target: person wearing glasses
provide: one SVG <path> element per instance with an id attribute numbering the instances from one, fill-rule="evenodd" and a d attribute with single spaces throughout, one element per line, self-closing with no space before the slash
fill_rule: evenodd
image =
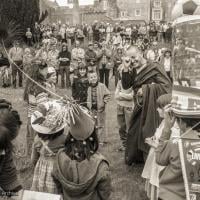
<path id="1" fill-rule="evenodd" d="M 148 145 L 145 143 L 145 139 L 154 135 L 156 129 L 160 122 L 160 118 L 156 110 L 156 102 L 159 96 L 171 92 L 171 82 L 163 68 L 162 68 L 156 63 L 151 63 L 147 61 L 144 57 L 141 51 L 136 47 L 132 47 L 126 52 L 126 56 L 130 57 L 132 61 L 131 67 L 136 70 L 136 76 L 134 71 L 130 72 L 130 67 L 125 66 L 122 72 L 122 85 L 124 89 L 132 88 L 134 92 L 133 98 L 134 100 L 134 108 L 131 119 L 130 126 L 128 133 L 125 155 L 125 160 L 126 164 L 130 165 L 133 163 L 144 162 L 148 153 L 149 149 Z"/>

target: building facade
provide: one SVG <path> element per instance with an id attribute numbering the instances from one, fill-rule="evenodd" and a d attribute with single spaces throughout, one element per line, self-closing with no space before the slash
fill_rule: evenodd
<path id="1" fill-rule="evenodd" d="M 150 20 L 150 0 L 117 0 L 117 4 L 120 10 L 119 13 L 119 17 L 123 19 L 124 18 L 129 18 L 135 20 L 143 20 L 147 22 Z"/>
<path id="2" fill-rule="evenodd" d="M 151 10 L 150 14 L 151 18 L 151 21 L 160 22 L 168 22 L 172 20 L 171 15 L 172 10 L 175 2 L 175 0 L 151 0 Z"/>
<path id="3" fill-rule="evenodd" d="M 118 17 L 119 10 L 117 6 L 117 1 L 115 0 L 95 0 L 93 5 L 81 6 L 80 4 L 79 9 L 79 20 L 80 24 L 92 24 L 95 20 L 100 21 L 111 21 L 114 19 Z M 74 24 L 74 19 L 73 21 L 74 15 L 74 9 L 69 7 L 60 7 L 56 9 L 55 9 L 53 13 L 51 13 L 51 18 L 52 22 L 56 22 L 61 21 L 61 23 Z"/>
<path id="4" fill-rule="evenodd" d="M 41 0 L 39 1 L 40 9 L 40 18 L 46 11 L 48 14 L 44 21 L 43 20 L 44 25 L 46 23 L 51 23 L 53 20 L 53 16 L 56 11 L 59 7 L 59 6 L 56 0 L 54 1 L 45 0 Z"/>

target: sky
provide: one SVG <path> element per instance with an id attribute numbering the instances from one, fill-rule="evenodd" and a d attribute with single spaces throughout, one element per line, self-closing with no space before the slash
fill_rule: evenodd
<path id="1" fill-rule="evenodd" d="M 80 5 L 84 5 L 93 4 L 93 0 L 79 0 Z M 67 4 L 67 0 L 57 0 L 57 2 L 58 2 L 60 6 L 66 6 Z M 50 0 L 53 1 L 55 0 Z"/>

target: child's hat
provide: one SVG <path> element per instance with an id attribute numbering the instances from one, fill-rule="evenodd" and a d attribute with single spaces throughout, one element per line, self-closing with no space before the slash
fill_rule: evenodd
<path id="1" fill-rule="evenodd" d="M 75 105 L 74 108 L 73 118 L 71 114 L 70 117 L 70 132 L 71 134 L 76 140 L 83 141 L 90 137 L 93 132 L 95 128 L 95 122 L 91 115 L 89 115 L 88 110 L 84 108 L 77 105 Z"/>
<path id="2" fill-rule="evenodd" d="M 68 113 L 68 111 L 66 107 L 63 105 L 66 105 L 62 103 L 54 100 L 50 101 L 47 101 L 49 102 L 39 104 L 36 111 L 32 114 L 31 119 L 31 125 L 34 130 L 39 133 L 44 134 L 52 134 L 56 133 L 61 130 L 65 128 L 69 122 Z"/>

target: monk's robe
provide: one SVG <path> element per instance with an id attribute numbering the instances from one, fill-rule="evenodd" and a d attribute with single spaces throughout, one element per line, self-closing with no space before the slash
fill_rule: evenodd
<path id="1" fill-rule="evenodd" d="M 148 144 L 145 143 L 145 139 L 153 136 L 155 132 L 161 121 L 161 120 L 157 111 L 157 106 L 156 102 L 158 98 L 162 95 L 167 93 L 171 93 L 171 82 L 166 73 L 157 63 L 148 63 L 146 67 L 141 71 L 137 74 L 133 73 L 132 80 L 130 77 L 130 73 L 126 72 L 122 72 L 122 82 L 124 89 L 132 87 L 134 91 L 134 97 L 135 105 L 132 116 L 131 123 L 130 127 L 128 132 L 127 145 L 125 153 L 125 158 L 126 164 L 130 165 L 133 163 L 143 162 L 143 156 L 148 154 L 149 148 Z M 141 87 L 143 92 L 142 97 L 138 97 L 136 94 Z"/>

